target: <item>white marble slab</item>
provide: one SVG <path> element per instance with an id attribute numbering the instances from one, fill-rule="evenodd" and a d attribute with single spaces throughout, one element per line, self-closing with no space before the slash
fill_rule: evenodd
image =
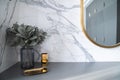
<path id="1" fill-rule="evenodd" d="M 5 0 L 0 0 L 0 73 L 8 68 L 17 62 L 18 56 L 15 50 L 15 48 L 11 48 L 11 47 L 7 45 L 6 36 L 5 38 L 6 32 L 6 28 L 7 28 L 17 21 L 18 20 L 17 17 L 18 16 L 17 13 L 18 8 L 16 4 L 17 4 L 17 0 L 11 0 L 13 1 Z"/>
<path id="2" fill-rule="evenodd" d="M 85 36 L 82 31 L 80 23 L 80 0 L 20 0 L 19 7 L 19 21 L 17 21 L 21 24 L 22 23 L 34 25 L 38 26 L 38 27 L 43 29 L 48 32 L 49 37 L 47 39 L 42 45 L 41 50 L 41 52 L 45 52 L 49 53 L 49 57 L 50 61 L 55 62 L 85 62 L 104 61 L 120 61 L 119 47 L 115 48 L 107 49 L 99 47 L 91 43 Z"/>
<path id="3" fill-rule="evenodd" d="M 49 55 L 49 61 L 54 62 L 88 62 L 107 61 L 120 61 L 120 53 L 119 51 L 120 47 L 112 48 L 111 49 L 103 48 L 97 46 L 92 43 L 87 39 L 82 31 L 80 23 L 80 0 L 16 0 L 9 1 L 7 0 L 1 0 L 0 3 L 0 20 L 1 20 L 0 24 L 5 26 L 3 26 L 1 27 L 1 31 L 3 31 L 0 35 L 0 46 L 1 50 L 0 57 L 0 61 L 3 62 L 2 68 L 0 68 L 0 72 L 4 67 L 9 65 L 11 64 L 12 66 L 11 62 L 16 62 L 16 54 L 9 54 L 9 52 L 12 53 L 17 53 L 11 50 L 14 50 L 10 48 L 9 50 L 5 50 L 8 52 L 4 52 L 4 56 L 3 54 L 3 50 L 5 43 L 5 38 L 2 37 L 5 35 L 5 29 L 10 26 L 12 26 L 13 23 L 17 22 L 20 24 L 24 23 L 25 24 L 29 24 L 34 26 L 38 26 L 40 28 L 44 30 L 48 33 L 48 37 L 47 38 L 41 46 L 42 47 L 37 47 L 38 51 L 40 51 L 40 53 L 45 52 L 47 52 Z M 12 58 L 14 60 L 11 60 L 11 56 Z"/>

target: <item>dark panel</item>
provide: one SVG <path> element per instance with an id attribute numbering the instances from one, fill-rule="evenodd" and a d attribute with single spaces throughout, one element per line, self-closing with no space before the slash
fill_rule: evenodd
<path id="1" fill-rule="evenodd" d="M 117 43 L 120 42 L 120 0 L 117 0 Z"/>

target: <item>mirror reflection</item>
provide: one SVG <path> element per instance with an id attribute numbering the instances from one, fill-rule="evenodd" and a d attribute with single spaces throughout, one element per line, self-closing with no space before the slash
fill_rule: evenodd
<path id="1" fill-rule="evenodd" d="M 101 45 L 107 46 L 111 46 L 116 44 L 120 42 L 120 9 L 119 11 L 120 7 L 120 0 L 84 0 L 84 17 L 85 29 L 88 35 L 92 40 Z"/>

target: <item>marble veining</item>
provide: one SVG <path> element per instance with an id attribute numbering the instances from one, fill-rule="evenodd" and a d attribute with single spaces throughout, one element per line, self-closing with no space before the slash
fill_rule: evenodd
<path id="1" fill-rule="evenodd" d="M 56 11 L 60 11 L 61 12 L 62 11 L 63 12 L 67 10 L 75 8 L 79 8 L 80 6 L 78 2 L 78 5 L 74 5 L 72 6 L 68 5 L 71 7 L 67 7 L 66 5 L 62 4 L 60 4 L 60 0 L 20 0 L 18 1 L 25 2 L 27 4 L 40 6 L 45 8 L 49 8 L 52 9 Z M 68 1 L 69 3 L 69 0 L 65 0 Z M 63 2 L 64 4 L 64 1 Z M 72 2 L 73 2 L 73 1 L 72 0 Z"/>
<path id="2" fill-rule="evenodd" d="M 4 10 L 6 13 L 5 13 L 5 16 L 1 24 L 0 24 L 0 30 L 2 30 L 3 27 L 5 22 L 6 22 L 7 19 L 7 15 L 8 15 L 9 4 L 10 2 L 9 1 L 6 3 L 6 7 L 5 10 Z M 0 66 L 2 64 L 3 54 L 4 54 L 5 44 L 3 44 L 3 46 L 2 46 L 2 44 L 1 44 L 2 42 L 0 43 L 0 49 L 1 51 L 0 52 L 1 52 L 0 57 L 1 60 L 0 60 Z M 0 36 L 2 36 L 1 34 Z M 6 42 L 5 42 L 6 43 Z M 4 47 L 3 47 L 4 46 Z M 4 48 L 4 49 L 3 48 Z"/>
<path id="3" fill-rule="evenodd" d="M 0 26 L 0 72 L 7 68 L 13 64 L 15 64 L 13 63 L 18 61 L 11 61 L 14 59 L 15 60 L 17 58 L 16 55 L 14 55 L 16 58 L 12 58 L 10 62 L 10 60 L 8 61 L 6 60 L 10 59 L 10 53 L 14 53 L 14 51 L 11 51 L 14 49 L 9 50 L 9 47 L 7 47 L 7 38 L 5 37 L 6 35 L 6 28 L 10 26 L 12 24 L 14 24 L 10 22 L 14 20 L 12 20 L 13 18 L 17 2 L 17 0 L 12 1 L 6 0 L 1 0 L 0 3 L 0 13 L 1 11 L 0 16 L 0 21 L 1 19 Z M 6 63 L 4 62 L 7 61 Z M 2 65 L 3 64 L 5 65 Z"/>
<path id="4" fill-rule="evenodd" d="M 80 42 L 77 41 L 76 37 L 77 37 L 81 34 L 78 33 L 81 32 L 80 27 L 79 29 L 79 25 L 76 25 L 65 16 L 62 14 L 67 13 L 71 10 L 76 11 L 77 13 L 79 12 L 75 9 L 80 10 L 80 4 L 79 0 L 74 1 L 72 0 L 71 1 L 70 3 L 68 0 L 67 1 L 55 0 L 18 0 L 23 3 L 24 3 L 29 6 L 37 6 L 37 7 L 46 9 L 46 7 L 49 11 L 51 9 L 52 11 L 51 12 L 47 12 L 47 14 L 44 14 L 44 15 L 49 23 L 49 24 L 46 24 L 46 26 L 50 24 L 51 26 L 52 27 L 47 28 L 46 31 L 48 32 L 49 36 L 54 36 L 53 35 L 59 36 L 60 42 L 55 42 L 57 43 L 56 46 L 50 46 L 53 47 L 57 47 L 57 44 L 62 44 L 59 48 L 63 47 L 64 45 L 65 50 L 67 50 L 64 54 L 64 50 L 63 53 L 57 49 L 52 51 L 52 53 L 48 51 L 48 52 L 50 55 L 53 54 L 51 59 L 57 56 L 53 55 L 57 53 L 54 52 L 56 52 L 63 55 L 64 56 L 60 56 L 64 58 L 65 58 L 64 55 L 67 51 L 67 55 L 68 53 L 69 55 L 72 60 L 69 61 L 75 61 L 73 62 L 80 61 L 84 61 L 93 62 L 95 61 L 88 51 L 85 50 L 85 49 Z M 72 45 L 79 49 L 80 50 L 76 51 L 69 46 L 67 45 Z M 76 54 L 76 55 L 80 55 L 76 57 L 79 57 L 78 59 L 76 58 L 75 58 L 75 52 Z M 55 11 L 54 13 L 55 15 L 48 15 L 53 13 L 53 11 Z M 73 36 L 75 35 L 73 34 L 77 34 L 77 36 Z M 56 60 L 59 61 L 63 61 L 61 60 Z M 78 22 L 79 24 L 79 21 L 75 21 Z M 68 34 L 69 36 L 67 39 Z M 69 39 L 70 36 L 70 41 Z M 84 57 L 83 59 L 81 58 Z M 39 15 L 41 15 L 40 13 Z M 79 14 L 78 16 L 80 16 Z M 55 18 L 53 17 L 55 16 Z M 50 38 L 52 37 L 48 37 Z M 53 61 L 52 59 L 51 61 Z M 68 4 L 65 4 L 66 3 Z M 74 4 L 71 4 L 72 3 Z M 63 39 L 64 38 L 66 39 Z M 70 42 L 67 42 L 68 41 Z"/>
<path id="5" fill-rule="evenodd" d="M 1 31 L 0 38 L 0 63 L 1 67 L 0 68 L 0 72 L 1 72 L 9 67 L 13 64 L 17 62 L 18 57 L 17 53 L 19 53 L 19 47 L 17 48 L 12 48 L 8 46 L 7 47 L 5 36 L 5 31 L 7 27 L 11 27 L 13 23 L 17 22 L 20 24 L 24 23 L 25 24 L 36 26 L 44 30 L 48 33 L 48 37 L 47 38 L 42 45 L 36 48 L 40 53 L 45 52 L 49 53 L 49 61 L 52 62 L 88 62 L 107 61 L 120 61 L 119 47 L 118 47 L 111 49 L 107 49 L 99 47 L 91 43 L 85 36 L 82 31 L 80 23 L 80 0 L 10 0 L 0 0 L 0 26 L 0 33 Z M 2 62 L 2 66 L 1 64 Z"/>
<path id="6" fill-rule="evenodd" d="M 4 30 L 2 29 L 6 24 L 5 23 L 7 20 L 8 15 L 9 11 L 10 2 L 9 0 L 6 4 L 5 12 L 5 16 L 3 21 L 0 26 L 0 30 Z M 0 57 L 1 61 L 0 59 L 0 66 L 2 64 L 2 60 L 4 55 L 4 52 L 6 48 L 7 39 L 5 38 L 6 39 L 4 43 L 2 41 L 1 43 L 0 47 L 1 45 L 1 50 L 0 48 L 1 52 L 1 59 Z M 15 0 L 15 1 L 12 13 L 11 12 L 10 19 L 8 20 L 8 24 L 7 22 L 8 26 L 9 26 L 10 23 L 14 13 L 17 1 L 18 0 Z M 3 36 L 1 33 L 0 36 Z M 6 27 L 7 29 L 7 26 Z M 2 43 L 3 43 L 3 44 L 2 45 Z"/>

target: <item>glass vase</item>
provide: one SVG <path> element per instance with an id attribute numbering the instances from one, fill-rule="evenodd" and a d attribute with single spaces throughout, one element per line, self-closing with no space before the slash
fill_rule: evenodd
<path id="1" fill-rule="evenodd" d="M 34 49 L 30 47 L 23 47 L 23 49 L 22 47 L 20 51 L 21 57 L 21 68 L 24 69 L 29 69 L 34 67 Z"/>

